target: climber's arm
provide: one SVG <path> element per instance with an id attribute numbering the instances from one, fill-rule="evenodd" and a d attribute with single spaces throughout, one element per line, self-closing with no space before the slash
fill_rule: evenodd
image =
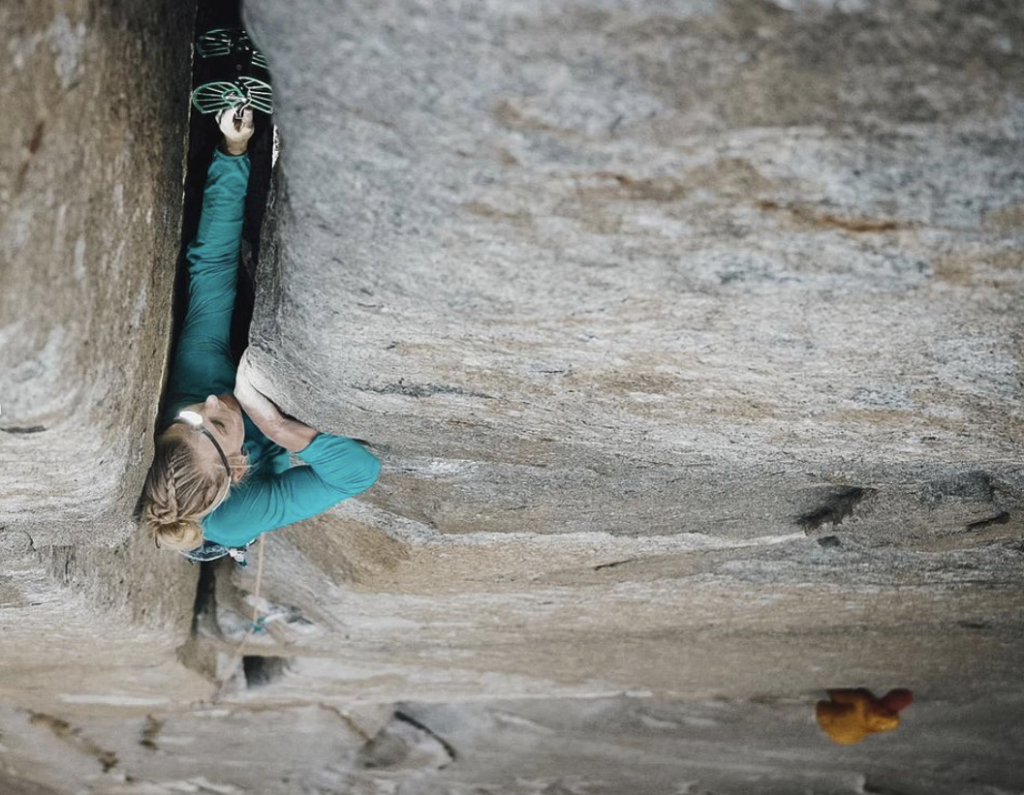
<path id="1" fill-rule="evenodd" d="M 237 271 L 250 163 L 244 147 L 239 151 L 238 140 L 244 136 L 243 145 L 251 133 L 251 112 L 248 131 L 244 127 L 232 138 L 225 134 L 224 149 L 216 149 L 208 170 L 197 234 L 186 250 L 189 274 L 189 302 L 183 328 L 178 341 L 172 373 L 171 393 L 177 396 L 186 396 L 201 400 L 211 393 L 230 391 L 234 382 L 234 368 L 230 354 L 230 330 L 237 289 Z M 222 130 L 232 124 L 228 118 L 221 121 Z"/>
<path id="2" fill-rule="evenodd" d="M 341 501 L 365 491 L 373 485 L 379 475 L 380 461 L 354 439 L 319 433 L 307 447 L 296 454 L 307 466 L 296 466 L 278 475 L 245 480 L 233 490 L 231 498 L 204 519 L 204 534 L 207 539 L 228 546 L 243 546 L 265 532 L 289 525 L 321 513 Z"/>
<path id="3" fill-rule="evenodd" d="M 255 477 L 243 481 L 233 489 L 230 498 L 204 520 L 204 534 L 207 539 L 229 546 L 242 546 L 264 532 L 288 525 L 321 513 L 342 500 L 365 491 L 377 480 L 381 462 L 354 439 L 319 432 L 299 421 L 283 416 L 277 406 L 253 385 L 248 348 L 240 360 L 233 392 L 250 419 L 270 440 L 294 453 L 310 466 L 296 466 L 272 476 Z"/>

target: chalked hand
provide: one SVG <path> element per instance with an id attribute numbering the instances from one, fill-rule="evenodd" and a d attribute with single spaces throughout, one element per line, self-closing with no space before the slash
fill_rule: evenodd
<path id="1" fill-rule="evenodd" d="M 235 120 L 235 109 L 229 108 L 220 112 L 216 118 L 219 127 L 224 136 L 224 148 L 229 154 L 237 156 L 246 152 L 249 139 L 254 134 L 253 113 L 252 108 L 244 108 L 241 121 Z"/>

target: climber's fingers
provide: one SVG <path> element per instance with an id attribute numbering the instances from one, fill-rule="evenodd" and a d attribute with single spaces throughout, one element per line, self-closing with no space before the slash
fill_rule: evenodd
<path id="1" fill-rule="evenodd" d="M 238 131 L 243 132 L 247 131 L 251 134 L 254 128 L 253 121 L 253 109 L 250 107 L 246 107 L 242 112 L 242 117 L 240 121 L 233 118 L 233 123 Z"/>
<path id="2" fill-rule="evenodd" d="M 247 107 L 242 110 L 241 120 L 235 119 L 237 108 L 227 108 L 219 112 L 216 118 L 218 126 L 228 142 L 241 144 L 247 142 L 254 132 L 253 113 L 252 108 Z"/>

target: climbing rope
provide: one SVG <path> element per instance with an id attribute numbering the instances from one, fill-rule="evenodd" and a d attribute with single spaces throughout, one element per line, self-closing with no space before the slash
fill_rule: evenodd
<path id="1" fill-rule="evenodd" d="M 262 533 L 259 537 L 259 554 L 255 587 L 253 593 L 253 610 L 252 619 L 246 633 L 236 648 L 229 661 L 227 673 L 218 684 L 218 689 L 212 699 L 212 703 L 218 703 L 226 693 L 228 683 L 234 678 L 243 655 L 243 651 L 250 638 L 255 634 L 263 634 L 266 630 L 264 624 L 265 616 L 260 616 L 259 603 L 263 571 L 264 557 L 264 537 Z"/>

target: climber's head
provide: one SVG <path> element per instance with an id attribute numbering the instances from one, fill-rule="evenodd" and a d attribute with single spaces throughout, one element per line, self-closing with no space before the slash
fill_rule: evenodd
<path id="1" fill-rule="evenodd" d="M 205 402 L 193 404 L 182 409 L 194 411 L 203 417 L 204 425 L 216 439 L 225 454 L 240 451 L 243 443 L 245 433 L 242 410 L 238 401 L 232 393 L 226 393 L 219 395 L 209 395 Z M 208 460 L 211 465 L 219 463 L 223 466 L 215 445 L 211 444 L 207 438 L 207 445 L 197 445 L 197 454 Z M 177 422 L 170 427 L 179 431 L 185 431 L 185 435 L 194 438 L 196 432 L 188 433 L 191 429 L 186 425 Z"/>
<path id="2" fill-rule="evenodd" d="M 232 394 L 209 395 L 205 401 L 185 407 L 182 411 L 196 412 L 202 420 L 202 426 L 210 435 L 190 423 L 173 423 L 157 438 L 155 456 L 144 487 L 143 521 L 154 535 L 158 546 L 181 550 L 194 549 L 203 543 L 200 520 L 215 509 L 227 496 L 232 485 L 241 481 L 249 469 L 248 458 L 242 449 L 244 430 L 241 408 Z M 225 470 L 221 450 L 229 465 Z"/>

